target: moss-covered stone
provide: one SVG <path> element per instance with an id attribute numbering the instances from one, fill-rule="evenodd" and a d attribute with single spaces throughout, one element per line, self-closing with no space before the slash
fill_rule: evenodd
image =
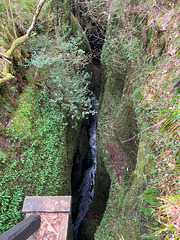
<path id="1" fill-rule="evenodd" d="M 117 45 L 111 45 L 111 41 L 107 41 L 104 46 L 102 55 L 103 73 L 103 86 L 100 97 L 100 105 L 98 117 L 98 141 L 97 145 L 98 149 L 98 162 L 100 166 L 103 160 L 111 180 L 111 184 L 109 192 L 109 198 L 107 204 L 106 211 L 95 235 L 95 239 L 113 239 L 118 240 L 122 236 L 127 240 L 136 240 L 141 239 L 140 235 L 146 232 L 147 228 L 143 227 L 148 220 L 140 210 L 142 201 L 140 197 L 146 187 L 146 179 L 143 179 L 141 170 L 144 168 L 149 168 L 150 160 L 144 161 L 143 156 L 140 158 L 141 153 L 138 152 L 139 141 L 138 137 L 134 137 L 138 134 L 138 128 L 135 111 L 135 106 L 132 97 L 134 91 L 139 85 L 137 75 L 141 70 L 141 60 L 143 57 L 143 45 L 135 34 L 133 41 L 130 43 L 124 39 L 115 40 Z M 121 19 L 121 15 L 118 15 L 116 20 L 112 20 L 108 33 L 108 37 L 115 37 L 114 32 L 119 31 L 114 27 L 119 24 L 119 19 Z M 130 21 L 132 25 L 136 23 L 136 18 L 132 17 Z M 145 145 L 143 140 L 139 146 Z M 123 27 L 121 24 L 120 28 L 123 32 Z M 119 3 L 116 0 L 114 4 Z M 122 21 L 125 21 L 123 17 L 122 15 Z M 123 13 L 120 10 L 119 14 Z M 139 151 L 142 151 L 141 146 Z M 123 37 L 120 32 L 121 37 Z"/>
<path id="2" fill-rule="evenodd" d="M 82 39 L 82 42 L 80 47 L 85 51 L 88 53 L 91 53 L 91 48 L 87 38 L 80 24 L 79 23 L 78 19 L 71 13 L 71 24 L 72 32 L 75 37 L 79 37 L 79 35 Z"/>
<path id="3" fill-rule="evenodd" d="M 115 0 L 113 3 L 106 39 L 102 54 L 103 74 L 102 88 L 101 92 L 98 119 L 97 146 L 99 167 L 104 164 L 110 177 L 111 182 L 106 210 L 100 225 L 95 234 L 95 239 L 111 239 L 115 240 L 124 239 L 128 240 L 151 239 L 148 235 L 152 229 L 147 227 L 153 224 L 153 228 L 156 229 L 158 224 L 152 217 L 154 209 L 147 207 L 147 203 L 152 206 L 158 206 L 157 197 L 161 187 L 158 181 L 161 181 L 163 174 L 158 178 L 157 162 L 157 155 L 159 150 L 158 144 L 152 140 L 161 135 L 161 130 L 156 132 L 156 128 L 164 112 L 161 100 L 161 93 L 157 90 L 162 87 L 162 91 L 166 92 L 166 88 L 169 88 L 169 82 L 164 81 L 154 90 L 154 81 L 160 81 L 160 79 L 171 78 L 167 73 L 162 77 L 166 70 L 171 65 L 171 69 L 178 74 L 177 68 L 170 64 L 168 56 L 161 62 L 160 56 L 167 51 L 165 48 L 169 42 L 166 38 L 169 30 L 165 33 L 162 29 L 165 25 L 158 22 L 153 24 L 153 17 L 151 13 L 148 14 L 149 21 L 140 23 L 139 15 L 134 12 L 138 11 L 132 2 L 126 2 L 128 9 L 124 11 L 124 6 L 121 1 Z M 154 114 L 149 113 L 160 106 L 161 108 L 158 117 Z M 166 135 L 161 137 L 162 142 L 168 142 L 166 138 L 170 134 L 166 132 Z M 166 23 L 167 25 L 173 20 L 173 9 L 172 14 Z M 140 94 L 145 85 L 146 87 L 144 93 L 145 97 Z M 174 147 L 173 151 L 177 153 L 176 142 L 174 142 Z M 158 12 L 159 16 L 163 16 L 164 13 Z M 150 190 L 152 182 L 156 182 Z M 153 235 L 152 239 L 160 239 Z M 172 98 L 171 104 L 176 104 Z M 171 60 L 177 58 L 178 53 Z M 151 98 L 152 91 L 155 96 Z M 159 142 L 160 147 L 165 146 Z M 167 172 L 167 166 L 163 171 Z M 161 162 L 161 155 L 158 160 Z M 159 153 L 163 155 L 163 150 Z M 153 125 L 154 120 L 157 124 Z M 154 78 L 150 76 L 154 74 Z M 148 85 L 152 85 L 150 89 Z M 157 118 L 153 119 L 153 115 Z M 119 170 L 123 167 L 123 171 Z M 157 58 L 160 64 L 157 63 Z M 166 67 L 163 66 L 167 63 Z M 153 74 L 151 72 L 153 68 Z"/>

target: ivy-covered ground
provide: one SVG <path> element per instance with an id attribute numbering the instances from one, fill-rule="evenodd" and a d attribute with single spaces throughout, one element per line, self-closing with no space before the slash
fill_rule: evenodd
<path id="1" fill-rule="evenodd" d="M 13 115 L 9 124 L 6 135 L 11 142 L 9 147 L 0 152 L 1 164 L 1 177 L 0 182 L 1 186 L 0 201 L 1 206 L 0 223 L 0 227 L 1 233 L 14 225 L 22 218 L 21 209 L 23 200 L 26 195 L 57 195 L 70 194 L 70 185 L 67 180 L 71 172 L 72 171 L 64 166 L 68 166 L 66 152 L 66 137 L 65 133 L 66 123 L 64 115 L 59 110 L 58 106 L 52 106 L 48 97 L 48 95 L 44 96 L 32 86 L 29 86 L 20 97 L 18 101 L 18 110 Z"/>

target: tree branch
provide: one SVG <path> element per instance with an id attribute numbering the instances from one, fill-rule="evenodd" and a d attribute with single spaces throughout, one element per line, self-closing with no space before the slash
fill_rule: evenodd
<path id="1" fill-rule="evenodd" d="M 7 0 L 4 0 L 4 2 L 6 9 L 6 13 L 9 20 L 10 18 L 10 16 L 8 8 L 6 1 Z"/>
<path id="2" fill-rule="evenodd" d="M 44 4 L 46 0 L 40 0 L 39 4 L 38 5 L 35 13 L 34 14 L 33 19 L 31 25 L 28 30 L 27 29 L 26 35 L 30 36 L 30 34 L 34 27 L 40 12 L 42 7 Z"/>
<path id="3" fill-rule="evenodd" d="M 0 53 L 0 58 L 1 58 L 5 61 L 7 61 L 10 65 L 11 63 L 11 61 L 7 58 L 9 57 L 5 55 Z"/>
<path id="4" fill-rule="evenodd" d="M 147 128 L 135 135 L 131 138 L 127 140 L 121 141 L 121 143 L 125 143 L 130 141 L 137 137 L 138 137 L 144 132 L 159 125 L 164 121 L 162 121 L 154 125 Z"/>
<path id="5" fill-rule="evenodd" d="M 10 72 L 10 67 L 11 61 L 10 61 L 12 57 L 13 52 L 18 46 L 23 44 L 25 42 L 30 38 L 30 34 L 34 27 L 41 10 L 41 9 L 44 4 L 46 0 L 40 0 L 35 13 L 34 14 L 33 19 L 31 25 L 27 31 L 25 35 L 18 38 L 14 41 L 13 42 L 11 48 L 3 55 L 4 54 L 0 54 L 0 59 L 1 57 L 4 61 L 5 59 L 5 65 L 3 70 L 4 72 L 4 77 L 2 78 L 0 78 L 0 87 L 6 81 L 10 81 L 10 80 L 15 78 Z M 36 34 L 31 35 L 32 36 Z M 6 4 L 5 0 L 4 1 Z"/>

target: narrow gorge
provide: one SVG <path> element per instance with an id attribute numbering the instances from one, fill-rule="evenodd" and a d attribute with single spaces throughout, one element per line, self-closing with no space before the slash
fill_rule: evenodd
<path id="1" fill-rule="evenodd" d="M 13 227 L 25 217 L 21 212 L 24 196 L 72 196 L 72 214 L 70 218 L 68 240 L 124 240 L 159 239 L 176 240 L 180 239 L 180 179 L 179 122 L 180 66 L 180 3 L 175 0 L 112 0 L 48 0 L 4 1 L 0 5 L 0 184 L 0 234 Z"/>
<path id="2" fill-rule="evenodd" d="M 73 225 L 73 239 L 76 240 L 77 238 L 78 233 L 78 229 L 82 221 L 89 209 L 94 193 L 95 178 L 97 162 L 96 159 L 96 124 L 97 114 L 96 112 L 93 116 L 90 116 L 89 121 L 89 127 L 88 131 L 89 135 L 89 144 L 91 152 L 91 159 L 92 159 L 90 167 L 84 171 L 83 175 L 83 179 L 79 187 L 76 191 L 75 194 L 75 198 L 77 195 L 78 201 L 78 210 Z M 93 96 L 93 111 L 94 109 L 97 113 L 97 107 L 98 102 L 97 101 L 96 96 Z"/>

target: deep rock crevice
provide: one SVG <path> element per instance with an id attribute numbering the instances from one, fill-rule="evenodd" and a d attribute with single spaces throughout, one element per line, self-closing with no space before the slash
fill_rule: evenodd
<path id="1" fill-rule="evenodd" d="M 74 156 L 73 163 L 71 178 L 72 194 L 72 223 L 74 224 L 77 218 L 82 197 L 78 190 L 81 184 L 82 184 L 87 173 L 86 171 L 93 164 L 93 160 L 91 156 L 91 151 L 89 143 L 90 138 L 89 133 L 89 128 L 91 124 L 92 115 L 89 119 L 84 119 L 82 122 L 81 128 L 77 142 L 77 147 L 76 152 Z M 104 213 L 109 194 L 110 180 L 109 176 L 106 171 L 105 166 L 99 166 L 97 170 L 98 174 L 98 179 L 96 176 L 95 183 L 95 190 L 94 187 L 94 183 L 92 184 L 91 189 L 94 193 L 93 200 L 88 211 L 86 215 L 80 224 L 78 229 L 78 233 L 77 238 L 75 237 L 72 239 L 79 239 L 83 240 L 87 239 L 92 240 L 97 227 L 99 225 Z M 104 36 L 100 30 L 98 33 L 98 28 L 96 28 L 96 32 L 87 29 L 86 34 L 93 53 L 92 58 L 92 62 L 89 67 L 91 69 L 92 77 L 90 80 L 90 90 L 99 98 L 101 90 L 102 85 L 101 68 L 101 63 L 100 61 L 102 48 L 104 43 Z M 92 28 L 95 28 L 94 24 Z"/>
<path id="2" fill-rule="evenodd" d="M 80 205 L 82 198 L 82 193 L 79 192 L 79 188 L 83 182 L 86 177 L 87 173 L 87 169 L 91 167 L 93 163 L 92 154 L 92 150 L 90 147 L 89 141 L 91 141 L 90 134 L 90 128 L 92 128 L 92 124 L 94 116 L 90 116 L 89 119 L 83 119 L 80 132 L 77 142 L 77 147 L 75 155 L 74 155 L 72 172 L 71 176 L 72 194 L 72 221 L 73 225 L 76 222 L 79 211 Z M 93 236 L 98 225 L 99 225 L 106 207 L 106 203 L 108 199 L 109 188 L 110 186 L 110 181 L 109 177 L 104 167 L 103 174 L 103 179 L 96 179 L 99 186 L 94 189 L 94 180 L 91 186 L 90 191 L 94 191 L 94 196 L 96 199 L 91 205 L 85 217 L 79 225 L 77 238 L 75 237 L 73 239 L 93 239 Z M 98 78 L 100 77 L 100 61 L 96 59 L 93 59 L 93 75 L 95 79 L 94 83 L 93 91 L 99 95 L 100 91 L 100 82 Z M 97 199 L 97 204 L 93 204 L 95 203 Z"/>

